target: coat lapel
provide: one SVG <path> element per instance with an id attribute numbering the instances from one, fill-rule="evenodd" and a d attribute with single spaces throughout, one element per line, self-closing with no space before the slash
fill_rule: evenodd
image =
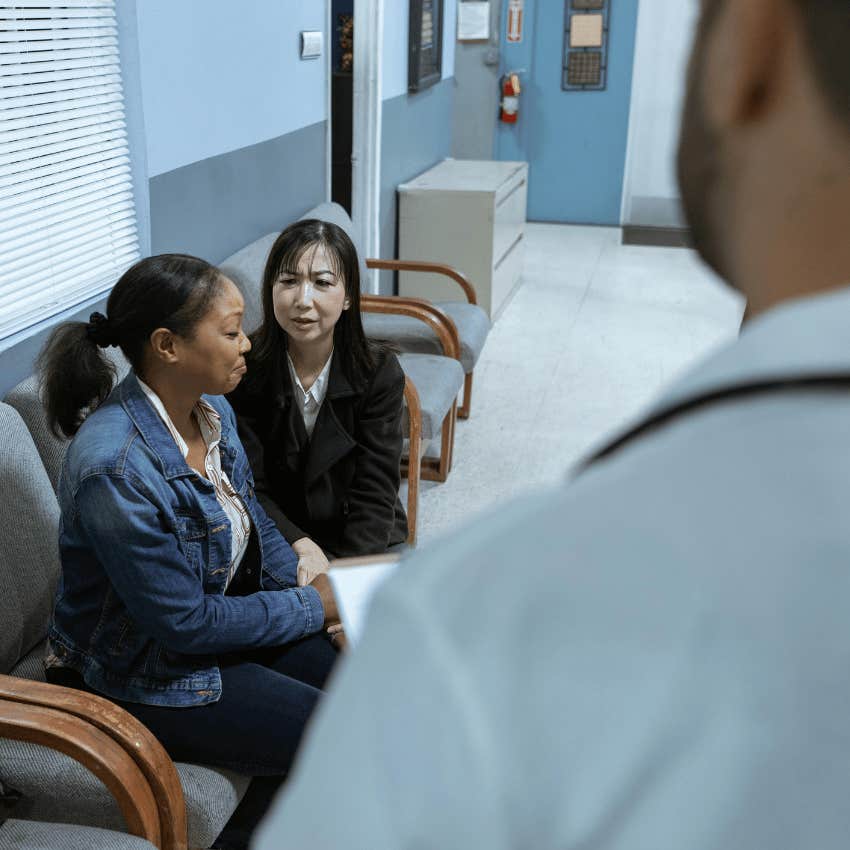
<path id="1" fill-rule="evenodd" d="M 339 402 L 357 394 L 343 373 L 336 352 L 332 360 L 326 396 L 318 414 L 312 437 L 309 441 L 305 471 L 305 484 L 307 488 L 356 446 L 356 441 L 339 418 Z M 304 426 L 299 411 L 295 412 L 301 423 L 302 431 Z"/>

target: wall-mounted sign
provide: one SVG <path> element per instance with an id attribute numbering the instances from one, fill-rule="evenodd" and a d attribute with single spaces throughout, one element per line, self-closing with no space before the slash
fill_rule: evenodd
<path id="1" fill-rule="evenodd" d="M 517 43 L 522 42 L 524 4 L 524 0 L 509 0 L 508 11 L 506 22 L 506 41 L 510 43 Z"/>
<path id="2" fill-rule="evenodd" d="M 606 86 L 608 41 L 610 22 L 610 0 L 568 0 L 565 9 L 565 26 L 562 77 L 562 90 L 573 91 L 604 90 Z"/>

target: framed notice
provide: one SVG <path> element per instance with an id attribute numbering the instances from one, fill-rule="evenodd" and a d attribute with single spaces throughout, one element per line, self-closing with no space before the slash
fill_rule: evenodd
<path id="1" fill-rule="evenodd" d="M 413 93 L 429 87 L 440 81 L 442 67 L 443 0 L 410 0 L 409 33 L 409 63 L 408 90 Z"/>

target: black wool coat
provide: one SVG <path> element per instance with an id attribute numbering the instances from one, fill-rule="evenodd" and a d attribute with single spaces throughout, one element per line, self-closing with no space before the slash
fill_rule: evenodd
<path id="1" fill-rule="evenodd" d="M 237 415 L 239 433 L 254 473 L 256 496 L 289 543 L 310 536 L 331 558 L 379 553 L 407 539 L 407 519 L 399 497 L 404 375 L 396 355 L 383 351 L 376 354 L 376 370 L 358 387 L 345 376 L 335 350 L 329 373 L 326 396 L 317 417 L 312 436 L 308 437 L 295 397 L 285 353 L 262 380 L 244 382 L 227 396 Z"/>

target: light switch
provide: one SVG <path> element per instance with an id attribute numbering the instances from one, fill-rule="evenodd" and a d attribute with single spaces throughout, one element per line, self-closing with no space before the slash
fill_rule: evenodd
<path id="1" fill-rule="evenodd" d="M 301 59 L 313 59 L 318 58 L 322 55 L 323 39 L 323 33 L 320 31 L 301 31 Z"/>

